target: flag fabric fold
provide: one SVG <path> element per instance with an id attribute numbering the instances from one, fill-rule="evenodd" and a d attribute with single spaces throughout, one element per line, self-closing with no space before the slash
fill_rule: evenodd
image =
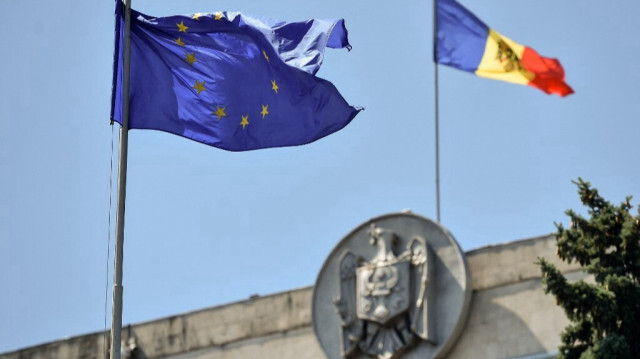
<path id="1" fill-rule="evenodd" d="M 242 151 L 264 148 L 300 145 L 312 142 L 341 129 L 349 123 L 360 110 L 349 105 L 331 83 L 315 76 L 322 62 L 325 47 L 350 48 L 344 21 L 309 20 L 304 22 L 287 22 L 263 20 L 232 12 L 224 12 L 186 16 L 152 17 L 132 10 L 131 19 L 130 101 L 129 129 L 154 129 L 178 135 L 225 150 Z M 116 39 L 111 119 L 122 124 L 123 52 L 124 21 L 123 6 L 120 0 L 116 2 Z"/>
<path id="2" fill-rule="evenodd" d="M 435 61 L 483 77 L 531 86 L 539 89 L 548 94 L 556 94 L 564 97 L 574 92 L 566 83 L 564 69 L 558 60 L 540 56 L 535 50 L 517 43 L 493 30 L 467 9 L 455 0 L 437 0 L 437 35 L 435 53 Z"/>

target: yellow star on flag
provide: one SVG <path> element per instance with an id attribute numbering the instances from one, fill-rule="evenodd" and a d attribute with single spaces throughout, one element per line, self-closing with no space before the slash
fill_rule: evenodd
<path id="1" fill-rule="evenodd" d="M 241 116 L 242 118 L 242 122 L 241 120 L 240 126 L 241 124 L 244 130 L 245 128 L 249 123 L 248 119 L 248 115 L 246 116 Z"/>
<path id="2" fill-rule="evenodd" d="M 195 52 L 191 54 L 187 53 L 186 54 L 186 60 L 190 65 L 194 65 L 192 64 L 198 60 L 195 57 Z"/>
<path id="3" fill-rule="evenodd" d="M 183 21 L 180 22 L 182 23 L 176 24 L 178 26 L 179 30 L 179 32 L 185 32 L 186 34 L 188 27 L 184 25 Z"/>
<path id="4" fill-rule="evenodd" d="M 275 92 L 277 95 L 279 87 L 277 85 L 275 80 L 273 80 L 271 81 L 272 85 L 272 88 Z"/>
<path id="5" fill-rule="evenodd" d="M 216 20 L 220 20 L 224 17 L 223 16 L 222 12 L 216 12 L 214 16 L 214 19 Z"/>
<path id="6" fill-rule="evenodd" d="M 268 109 L 268 105 L 262 105 L 262 109 L 261 113 L 263 120 L 264 118 L 268 113 L 269 115 Z"/>
<path id="7" fill-rule="evenodd" d="M 200 82 L 196 80 L 195 83 L 195 85 L 191 88 L 194 88 L 196 91 L 197 89 L 198 95 L 203 91 L 207 89 L 204 86 L 205 82 L 204 81 Z"/>
<path id="8" fill-rule="evenodd" d="M 225 111 L 226 107 L 222 107 L 222 108 L 219 106 L 215 106 L 217 107 L 216 111 L 213 112 L 213 114 L 217 116 L 219 121 L 222 117 L 226 117 L 226 115 Z"/>
<path id="9" fill-rule="evenodd" d="M 199 13 L 195 13 L 194 15 L 193 13 L 192 19 L 198 20 L 199 22 L 199 17 L 205 14 Z"/>
<path id="10" fill-rule="evenodd" d="M 267 62 L 271 62 L 269 60 L 269 58 L 265 51 L 263 49 L 262 51 L 263 55 L 267 61 Z"/>
<path id="11" fill-rule="evenodd" d="M 185 44 L 181 39 L 181 37 L 178 38 L 174 40 L 179 46 L 185 46 Z"/>

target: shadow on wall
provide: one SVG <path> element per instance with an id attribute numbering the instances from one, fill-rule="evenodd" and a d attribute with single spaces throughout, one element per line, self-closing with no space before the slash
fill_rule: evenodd
<path id="1" fill-rule="evenodd" d="M 567 323 L 565 316 L 561 309 L 555 305 L 553 297 L 545 295 L 541 286 L 540 279 L 538 278 L 518 283 L 475 292 L 472 299 L 468 320 L 460 338 L 453 348 L 446 357 L 447 359 L 470 358 L 485 358 L 489 359 L 513 358 L 551 352 L 555 352 L 560 343 L 559 334 Z"/>

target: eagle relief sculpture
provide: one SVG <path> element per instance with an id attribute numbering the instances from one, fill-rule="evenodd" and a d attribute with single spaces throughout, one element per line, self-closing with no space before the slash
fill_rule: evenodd
<path id="1" fill-rule="evenodd" d="M 430 250 L 424 238 L 416 236 L 409 240 L 403 252 L 399 253 L 395 252 L 398 239 L 394 232 L 371 225 L 369 232 L 370 244 L 377 247 L 377 254 L 372 258 L 366 259 L 346 249 L 339 258 L 339 295 L 334 300 L 341 322 L 342 358 L 355 358 L 363 354 L 374 358 L 385 359 L 398 358 L 402 352 L 420 340 L 435 344 L 434 331 L 430 329 L 434 324 L 429 315 L 429 295 L 431 260 Z"/>

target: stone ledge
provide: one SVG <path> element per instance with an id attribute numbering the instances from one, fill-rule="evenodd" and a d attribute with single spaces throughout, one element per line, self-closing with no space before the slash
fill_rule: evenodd
<path id="1" fill-rule="evenodd" d="M 212 348 L 219 348 L 253 338 L 258 338 L 300 329 L 311 326 L 311 303 L 312 287 L 305 287 L 290 291 L 252 298 L 242 301 L 186 313 L 170 317 L 124 327 L 122 337 L 125 342 L 132 336 L 148 358 L 155 358 Z M 554 235 L 549 235 L 476 249 L 466 253 L 472 279 L 472 288 L 477 292 L 541 277 L 540 270 L 534 263 L 538 257 L 543 257 L 556 264 L 562 272 L 571 272 L 580 269 L 577 265 L 568 265 L 557 258 Z M 100 359 L 105 358 L 104 333 L 100 332 L 75 337 L 3 354 L 0 354 L 0 359 L 20 359 L 81 358 Z M 106 345 L 110 345 L 107 338 Z"/>
<path id="2" fill-rule="evenodd" d="M 556 242 L 554 234 L 501 244 L 483 247 L 466 253 L 472 279 L 472 288 L 477 291 L 510 284 L 541 277 L 540 268 L 535 263 L 538 257 L 544 258 L 555 265 L 561 272 L 570 272 L 579 270 L 580 266 L 576 263 L 570 264 L 561 261 L 556 254 Z"/>

